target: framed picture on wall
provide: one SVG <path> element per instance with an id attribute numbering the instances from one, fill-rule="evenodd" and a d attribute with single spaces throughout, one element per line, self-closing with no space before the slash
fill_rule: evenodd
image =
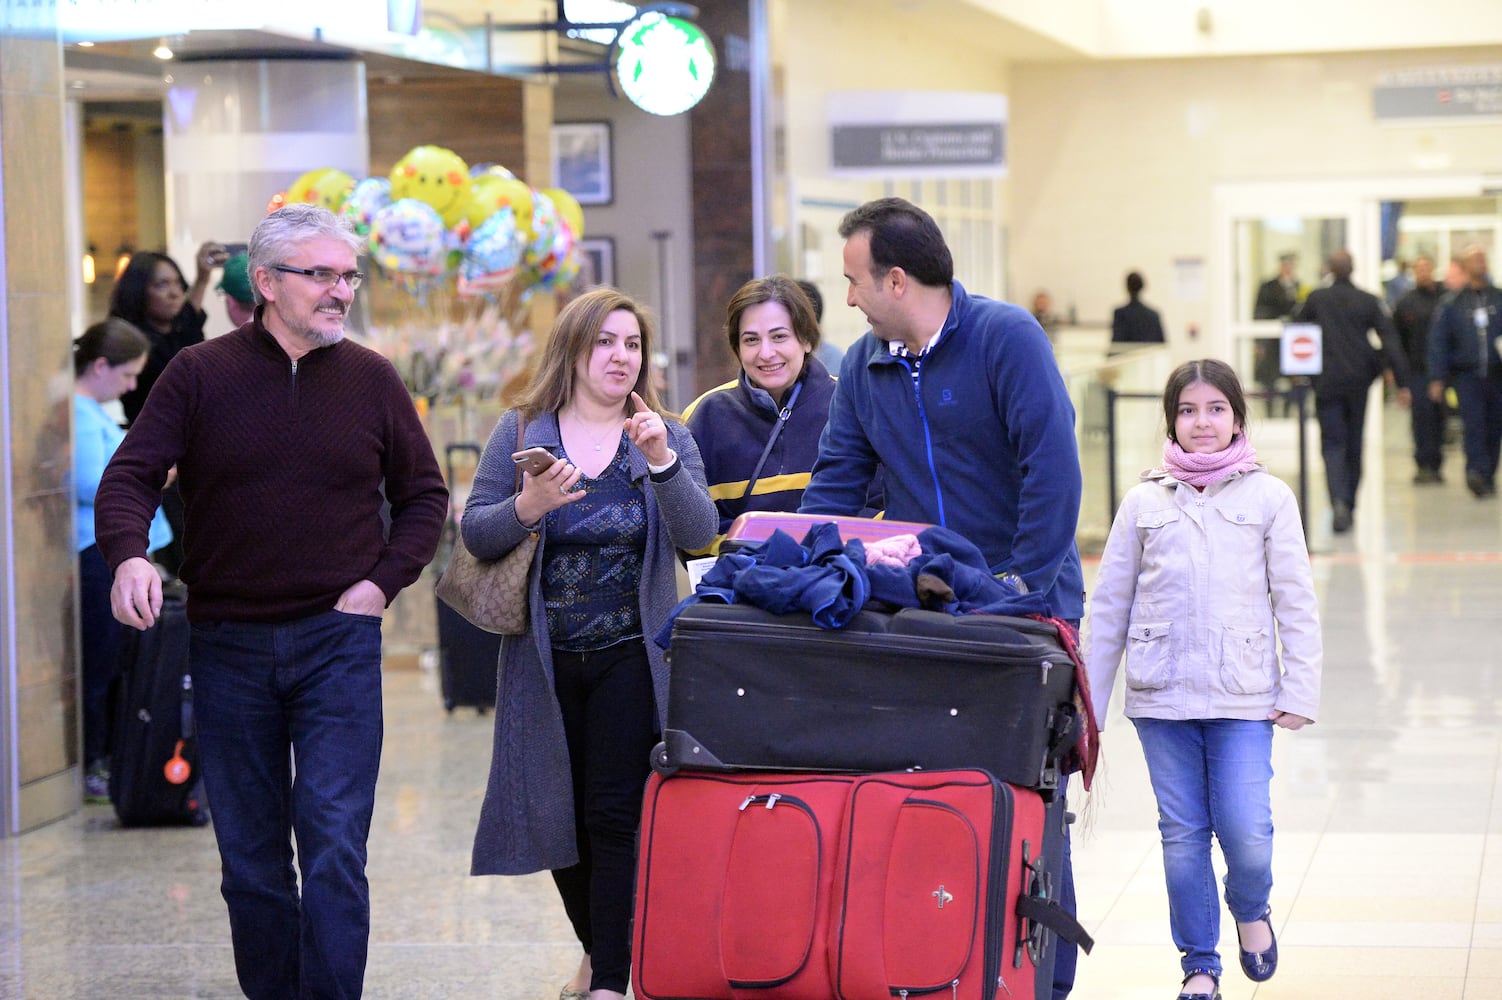
<path id="1" fill-rule="evenodd" d="M 602 285 L 615 286 L 614 241 L 612 237 L 594 237 L 580 240 L 577 245 L 581 255 L 580 287 L 585 289 Z"/>
<path id="2" fill-rule="evenodd" d="M 608 122 L 557 123 L 552 127 L 551 144 L 554 183 L 574 196 L 580 205 L 609 205 L 613 199 L 611 151 L 611 128 Z"/>

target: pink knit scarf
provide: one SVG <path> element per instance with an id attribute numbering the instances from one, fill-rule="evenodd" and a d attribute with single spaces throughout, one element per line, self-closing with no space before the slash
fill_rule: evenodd
<path id="1" fill-rule="evenodd" d="M 1222 451 L 1206 454 L 1188 453 L 1173 439 L 1166 440 L 1163 450 L 1163 464 L 1166 471 L 1180 481 L 1196 487 L 1206 487 L 1234 473 L 1250 471 L 1258 466 L 1257 455 L 1242 432 L 1234 436 L 1230 444 Z"/>

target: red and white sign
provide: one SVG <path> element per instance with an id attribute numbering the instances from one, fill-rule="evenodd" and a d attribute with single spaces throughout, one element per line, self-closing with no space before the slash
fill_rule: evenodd
<path id="1" fill-rule="evenodd" d="M 1281 374 L 1292 376 L 1299 375 L 1305 376 L 1322 374 L 1322 330 L 1317 324 L 1290 323 L 1284 325 L 1281 340 Z"/>

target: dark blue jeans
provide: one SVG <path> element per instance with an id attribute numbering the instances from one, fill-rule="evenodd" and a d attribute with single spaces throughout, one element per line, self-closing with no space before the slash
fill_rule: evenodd
<path id="1" fill-rule="evenodd" d="M 277 625 L 227 622 L 193 623 L 190 649 L 202 767 L 222 864 L 222 893 L 228 908 L 240 988 L 250 1000 L 359 997 L 362 991 L 369 932 L 369 897 L 365 866 L 383 732 L 380 618 L 331 612 Z M 302 885 L 299 893 L 292 841 L 295 833 Z"/>

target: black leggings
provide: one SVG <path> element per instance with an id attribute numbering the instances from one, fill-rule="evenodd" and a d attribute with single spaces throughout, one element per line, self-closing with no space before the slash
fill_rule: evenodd
<path id="1" fill-rule="evenodd" d="M 642 638 L 587 652 L 553 651 L 555 689 L 562 715 L 571 764 L 579 864 L 552 872 L 569 919 L 582 946 L 591 959 L 592 977 L 590 988 L 626 992 L 630 967 L 630 931 L 635 877 L 636 841 L 650 754 L 659 737 L 650 665 Z"/>

